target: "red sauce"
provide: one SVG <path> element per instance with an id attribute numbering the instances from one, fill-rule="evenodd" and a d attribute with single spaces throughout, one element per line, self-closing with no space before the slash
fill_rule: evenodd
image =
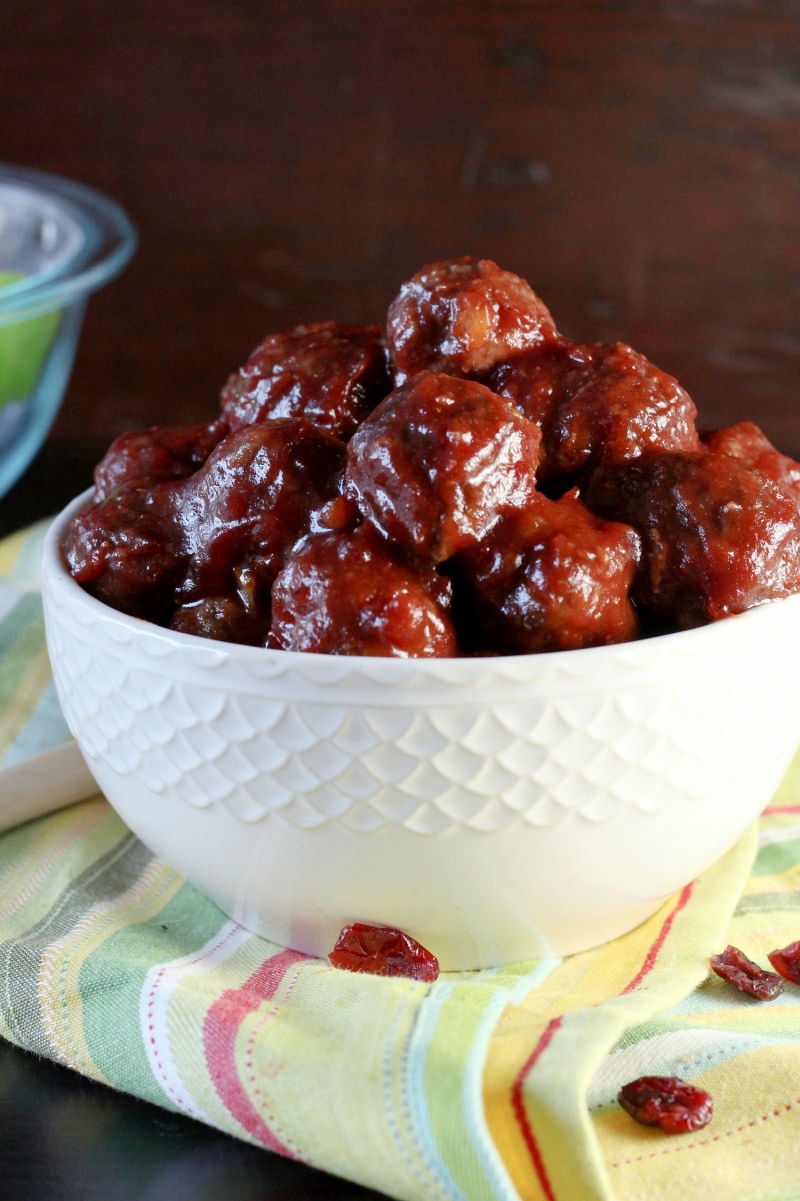
<path id="1" fill-rule="evenodd" d="M 140 431 L 117 438 L 96 470 L 94 502 L 69 527 L 62 547 L 69 570 L 88 591 L 115 608 L 204 637 L 311 652 L 408 657 L 529 653 L 601 645 L 709 622 L 800 590 L 800 465 L 781 454 L 751 422 L 698 434 L 695 404 L 679 383 L 627 345 L 580 344 L 560 335 L 547 308 L 525 281 L 489 261 L 464 258 L 429 264 L 402 285 L 382 327 L 320 323 L 269 335 L 222 388 L 220 415 L 207 424 Z"/>

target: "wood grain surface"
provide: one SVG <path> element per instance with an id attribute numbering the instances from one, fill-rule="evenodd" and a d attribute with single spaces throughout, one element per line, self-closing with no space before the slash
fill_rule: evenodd
<path id="1" fill-rule="evenodd" d="M 0 1040 L 0 1195 L 4 1201 L 381 1201 L 382 1195 L 242 1142 L 180 1114 L 174 1114 L 112 1090 Z"/>
<path id="2" fill-rule="evenodd" d="M 0 159 L 63 173 L 106 190 L 126 207 L 140 230 L 141 248 L 125 275 L 92 300 L 68 398 L 51 436 L 57 444 L 81 437 L 103 445 L 121 430 L 155 422 L 195 420 L 214 411 L 220 386 L 264 334 L 304 319 L 379 319 L 400 282 L 422 263 L 439 256 L 466 253 L 491 257 L 530 279 L 567 332 L 584 339 L 628 341 L 682 379 L 708 427 L 749 416 L 788 452 L 800 455 L 800 413 L 796 402 L 800 340 L 800 9 L 799 0 L 665 0 L 661 3 L 497 0 L 146 0 L 118 5 L 96 0 L 41 5 L 5 0 L 0 7 Z"/>
<path id="3" fill-rule="evenodd" d="M 567 333 L 583 339 L 628 341 L 678 377 L 694 396 L 706 427 L 751 417 L 782 449 L 800 458 L 800 0 L 483 0 L 53 0 L 2 0 L 0 4 L 0 160 L 60 173 L 107 191 L 127 209 L 140 231 L 140 250 L 125 274 L 92 300 L 68 396 L 44 451 L 0 506 L 0 533 L 54 510 L 90 481 L 91 465 L 116 433 L 145 424 L 199 420 L 215 411 L 220 386 L 262 336 L 304 319 L 379 320 L 400 282 L 425 261 L 456 253 L 490 257 L 530 279 Z M 126 1099 L 7 1046 L 0 1048 L 0 1190 L 9 1201 L 141 1197 L 366 1197 L 371 1195 Z"/>

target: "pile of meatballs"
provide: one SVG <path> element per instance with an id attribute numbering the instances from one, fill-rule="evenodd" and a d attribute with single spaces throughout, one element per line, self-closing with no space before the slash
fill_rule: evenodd
<path id="1" fill-rule="evenodd" d="M 533 653 L 617 643 L 704 624 L 800 590 L 800 465 L 778 452 L 752 422 L 700 434 L 692 399 L 676 381 L 626 344 L 582 344 L 559 334 L 549 310 L 523 279 L 488 260 L 461 258 L 430 263 L 401 286 L 383 325 L 312 324 L 268 336 L 222 389 L 220 415 L 205 425 L 156 427 L 119 436 L 96 469 L 92 502 L 69 526 L 61 548 L 70 573 L 91 594 L 118 610 L 193 635 L 285 650 L 345 655 L 428 657 Z"/>

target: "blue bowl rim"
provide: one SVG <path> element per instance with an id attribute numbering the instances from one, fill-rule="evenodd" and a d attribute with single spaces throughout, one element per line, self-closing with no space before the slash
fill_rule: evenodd
<path id="1" fill-rule="evenodd" d="M 0 324 L 22 320 L 81 299 L 103 286 L 121 271 L 133 255 L 138 241 L 136 229 L 124 210 L 110 198 L 88 186 L 50 173 L 0 162 L 0 184 L 9 183 L 31 191 L 59 207 L 79 225 L 84 235 L 80 248 L 56 268 L 32 275 L 0 289 Z"/>

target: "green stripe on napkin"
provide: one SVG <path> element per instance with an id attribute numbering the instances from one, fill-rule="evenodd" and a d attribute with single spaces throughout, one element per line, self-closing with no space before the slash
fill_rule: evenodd
<path id="1" fill-rule="evenodd" d="M 247 933 L 141 845 L 102 799 L 89 800 L 0 836 L 0 1035 L 86 1075 L 265 1147 L 407 1201 L 597 1201 L 601 1199 L 721 1195 L 731 1200 L 800 1195 L 800 990 L 788 986 L 783 998 L 760 1006 L 708 976 L 708 957 L 732 939 L 762 962 L 766 949 L 800 935 L 795 913 L 800 887 L 800 787 L 790 778 L 761 827 L 763 847 L 751 874 L 756 830 L 639 929 L 609 945 L 568 959 L 518 964 L 492 971 L 444 975 L 434 984 L 351 975 Z M 45 701 L 49 689 L 36 596 L 6 593 L 0 619 L 0 746 L 19 747 L 33 726 L 40 748 L 63 739 L 63 720 Z M 713 1124 L 693 1137 L 671 1137 L 634 1125 L 613 1099 L 622 1080 L 651 1070 L 688 1077 L 712 1090 L 716 1105 Z M 30 562 L 40 529 L 0 545 L 0 565 L 7 581 L 31 581 Z"/>

